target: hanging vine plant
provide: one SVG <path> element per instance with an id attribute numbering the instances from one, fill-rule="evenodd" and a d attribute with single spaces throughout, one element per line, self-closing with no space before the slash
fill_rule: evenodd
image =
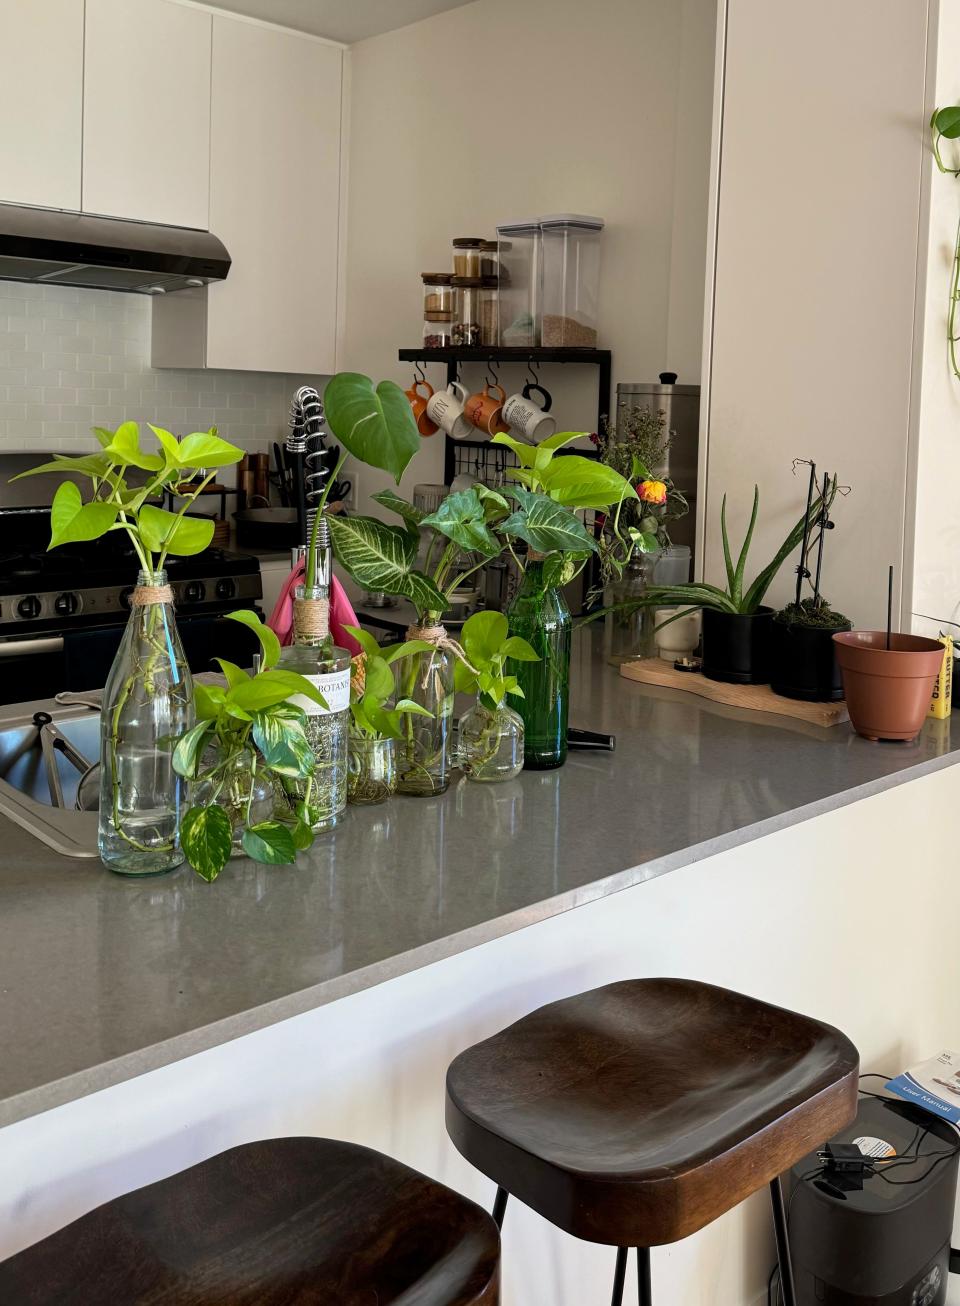
<path id="1" fill-rule="evenodd" d="M 941 173 L 960 178 L 960 167 L 950 167 L 945 163 L 940 150 L 941 141 L 960 139 L 960 106 L 947 106 L 934 111 L 931 120 L 932 149 L 935 162 Z M 958 220 L 957 236 L 955 240 L 950 279 L 948 307 L 947 338 L 950 367 L 955 377 L 960 381 L 960 368 L 957 357 L 958 334 L 957 329 L 957 314 L 960 297 L 960 220 Z"/>

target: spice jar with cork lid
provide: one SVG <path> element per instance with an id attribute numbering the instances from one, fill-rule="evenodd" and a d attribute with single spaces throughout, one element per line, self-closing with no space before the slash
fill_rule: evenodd
<path id="1" fill-rule="evenodd" d="M 452 342 L 452 328 L 454 316 L 454 292 L 452 286 L 452 273 L 422 273 L 424 307 L 423 316 L 423 345 L 427 348 L 438 348 L 449 347 Z"/>
<path id="2" fill-rule="evenodd" d="M 477 277 L 481 275 L 481 253 L 483 245 L 487 243 L 482 238 L 474 237 L 457 237 L 452 239 L 453 269 L 453 275 L 460 277 Z"/>
<path id="3" fill-rule="evenodd" d="M 499 279 L 500 268 L 498 254 L 498 240 L 483 240 L 480 247 L 480 275 L 484 277 L 492 276 Z"/>
<path id="4" fill-rule="evenodd" d="M 452 332 L 453 346 L 458 347 L 480 345 L 482 336 L 480 299 L 482 283 L 481 277 L 454 276 L 452 280 L 455 296 L 454 318 Z"/>

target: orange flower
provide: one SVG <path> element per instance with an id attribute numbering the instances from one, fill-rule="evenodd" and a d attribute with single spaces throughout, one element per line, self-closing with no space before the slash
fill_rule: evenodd
<path id="1" fill-rule="evenodd" d="M 638 487 L 638 493 L 641 500 L 648 503 L 659 505 L 666 503 L 667 495 L 667 487 L 664 482 L 656 480 L 647 480 L 640 483 Z"/>

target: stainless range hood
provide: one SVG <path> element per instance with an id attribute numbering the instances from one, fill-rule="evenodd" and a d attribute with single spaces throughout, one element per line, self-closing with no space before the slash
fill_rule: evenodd
<path id="1" fill-rule="evenodd" d="M 153 294 L 176 291 L 188 287 L 198 287 L 227 277 L 231 260 L 222 242 L 207 231 L 9 204 L 0 204 L 0 279 Z"/>

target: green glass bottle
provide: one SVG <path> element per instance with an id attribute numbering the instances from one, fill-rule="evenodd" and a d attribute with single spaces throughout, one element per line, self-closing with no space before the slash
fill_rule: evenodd
<path id="1" fill-rule="evenodd" d="M 539 655 L 539 662 L 511 662 L 509 671 L 517 676 L 524 697 L 516 699 L 512 704 L 524 721 L 524 769 L 542 770 L 560 767 L 566 760 L 572 622 L 562 590 L 546 581 L 542 559 L 530 558 L 522 583 L 507 612 L 510 634 L 525 638 Z"/>

